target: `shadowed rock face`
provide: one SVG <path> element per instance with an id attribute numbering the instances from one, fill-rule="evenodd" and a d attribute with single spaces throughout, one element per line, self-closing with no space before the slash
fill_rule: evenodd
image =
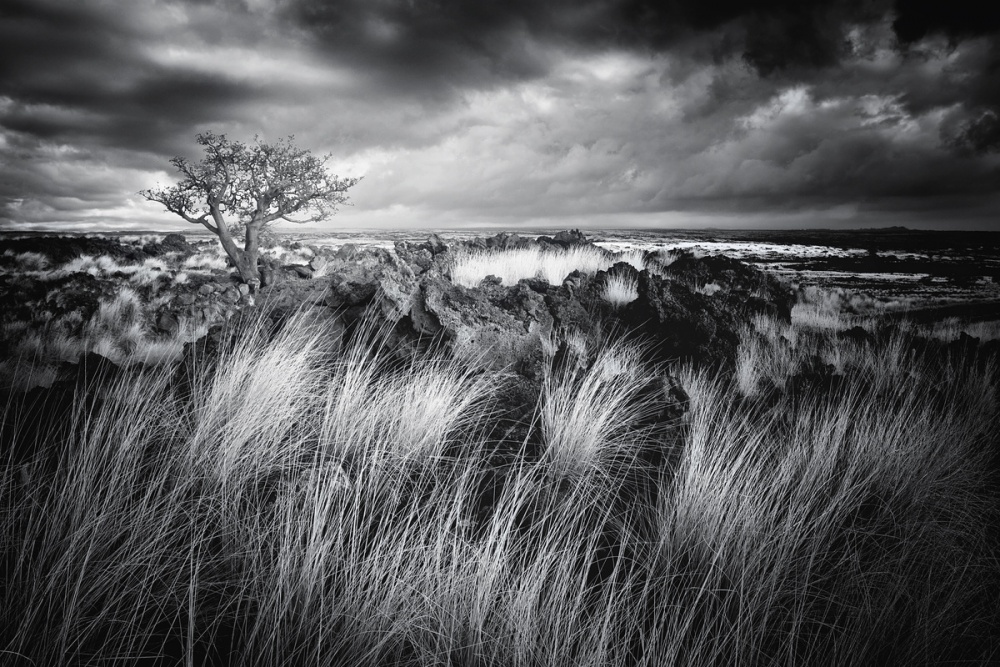
<path id="1" fill-rule="evenodd" d="M 456 355 L 487 368 L 508 368 L 528 378 L 538 377 L 544 349 L 559 332 L 580 336 L 594 349 L 609 334 L 625 335 L 646 343 L 657 361 L 684 359 L 729 368 L 735 358 L 739 330 L 753 314 L 764 313 L 788 320 L 795 295 L 772 277 L 738 261 L 720 258 L 681 257 L 661 277 L 623 263 L 591 276 L 575 272 L 557 286 L 532 278 L 507 287 L 489 278 L 473 289 L 454 285 L 447 277 L 451 252 L 437 237 L 422 244 L 397 243 L 394 253 L 379 249 L 342 248 L 326 266 L 331 290 L 326 302 L 353 321 L 374 307 L 403 337 L 438 338 Z M 612 275 L 624 277 L 638 284 L 638 299 L 617 310 L 601 296 L 605 284 Z M 514 235 L 502 234 L 465 243 L 469 249 L 510 249 L 527 247 L 534 243 Z M 580 233 L 568 232 L 536 242 L 545 247 L 566 247 L 588 243 Z M 695 291 L 712 282 L 720 289 L 711 296 Z"/>
<path id="2" fill-rule="evenodd" d="M 666 274 L 699 289 L 713 283 L 722 288 L 716 296 L 727 309 L 740 313 L 763 314 L 789 321 L 795 298 L 794 293 L 775 278 L 743 262 L 723 256 L 714 256 L 698 258 L 688 254 L 680 257 L 664 269 Z"/>
<path id="3" fill-rule="evenodd" d="M 515 286 L 506 288 L 494 283 L 484 283 L 482 287 L 472 289 L 461 287 L 438 275 L 428 275 L 421 280 L 411 299 L 410 320 L 417 335 L 442 338 L 451 348 L 454 354 L 484 368 L 498 369 L 512 367 L 517 372 L 532 379 L 540 378 L 540 368 L 543 358 L 543 340 L 552 330 L 553 321 L 542 295 L 523 282 Z"/>
<path id="4" fill-rule="evenodd" d="M 639 335 L 653 346 L 657 358 L 694 360 L 724 367 L 731 365 L 735 357 L 739 339 L 738 332 L 742 321 L 736 314 L 721 305 L 711 297 L 693 292 L 684 285 L 643 271 L 638 276 L 638 298 L 622 309 L 620 319 L 626 331 Z"/>

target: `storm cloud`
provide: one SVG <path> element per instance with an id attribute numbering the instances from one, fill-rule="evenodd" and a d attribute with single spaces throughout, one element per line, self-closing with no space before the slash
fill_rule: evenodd
<path id="1" fill-rule="evenodd" d="M 0 217 L 5 228 L 71 225 L 153 227 L 174 224 L 170 216 L 136 197 L 137 190 L 173 179 L 167 160 L 177 154 L 197 157 L 194 135 L 206 130 L 274 139 L 293 133 L 301 146 L 335 155 L 330 165 L 343 175 L 367 176 L 353 192 L 354 205 L 332 222 L 348 226 L 766 224 L 903 224 L 996 226 L 1000 175 L 1000 12 L 981 3 L 916 0 L 840 0 L 835 2 L 630 0 L 476 2 L 471 0 L 146 0 L 112 3 L 89 0 L 8 0 L 0 11 Z"/>

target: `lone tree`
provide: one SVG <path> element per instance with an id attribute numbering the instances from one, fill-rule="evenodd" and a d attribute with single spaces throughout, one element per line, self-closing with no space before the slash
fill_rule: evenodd
<path id="1" fill-rule="evenodd" d="M 224 249 L 235 265 L 242 280 L 254 289 L 260 284 L 258 262 L 260 233 L 264 228 L 280 220 L 298 223 L 318 222 L 334 214 L 338 206 L 348 201 L 347 190 L 359 182 L 357 178 L 340 178 L 327 172 L 325 164 L 329 156 L 317 158 L 308 151 L 296 147 L 291 136 L 270 145 L 255 137 L 253 144 L 229 140 L 225 135 L 209 132 L 197 135 L 197 141 L 205 150 L 205 158 L 194 164 L 180 156 L 170 160 L 184 178 L 173 187 L 144 190 L 139 193 L 147 199 L 161 204 L 191 224 L 201 224 L 218 236 Z M 242 231 L 246 236 L 241 250 L 234 239 Z"/>

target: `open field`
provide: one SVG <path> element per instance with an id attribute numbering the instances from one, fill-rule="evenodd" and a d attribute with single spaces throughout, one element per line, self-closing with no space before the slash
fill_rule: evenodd
<path id="1" fill-rule="evenodd" d="M 90 289 L 86 309 L 61 307 L 47 286 L 5 323 L 7 363 L 82 352 L 97 369 L 58 367 L 45 388 L 7 385 L 3 407 L 0 512 L 5 585 L 0 593 L 0 651 L 13 664 L 639 665 L 990 664 L 1000 653 L 1000 465 L 997 330 L 987 319 L 911 322 L 866 305 L 871 295 L 818 285 L 791 286 L 738 264 L 659 252 L 619 255 L 588 245 L 572 246 L 596 264 L 571 263 L 546 277 L 547 257 L 565 261 L 570 250 L 547 245 L 531 253 L 528 280 L 505 279 L 500 270 L 526 263 L 516 247 L 396 246 L 394 252 L 292 247 L 273 248 L 279 281 L 251 307 L 201 245 L 153 254 L 145 239 L 150 256 L 125 259 L 5 255 L 6 285 L 59 284 L 64 295 Z M 463 280 L 451 273 L 464 257 L 494 263 Z M 154 344 L 177 344 L 176 354 L 141 359 Z"/>

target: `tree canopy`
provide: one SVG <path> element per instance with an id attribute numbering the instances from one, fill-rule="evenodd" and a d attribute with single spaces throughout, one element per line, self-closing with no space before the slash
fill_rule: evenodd
<path id="1" fill-rule="evenodd" d="M 316 157 L 308 150 L 297 148 L 291 135 L 270 145 L 256 137 L 252 143 L 229 140 L 225 135 L 208 132 L 197 135 L 197 142 L 204 148 L 205 156 L 200 162 L 192 162 L 183 157 L 175 157 L 170 161 L 182 176 L 181 181 L 172 187 L 144 190 L 139 193 L 147 199 L 163 204 L 167 210 L 194 224 L 201 224 L 217 235 L 245 281 L 254 284 L 258 279 L 257 262 L 259 235 L 263 228 L 281 220 L 297 223 L 317 222 L 334 214 L 339 206 L 348 203 L 347 190 L 358 183 L 358 178 L 340 178 L 328 172 L 325 165 L 330 156 Z M 244 249 L 240 250 L 232 238 L 241 231 L 245 233 Z"/>

